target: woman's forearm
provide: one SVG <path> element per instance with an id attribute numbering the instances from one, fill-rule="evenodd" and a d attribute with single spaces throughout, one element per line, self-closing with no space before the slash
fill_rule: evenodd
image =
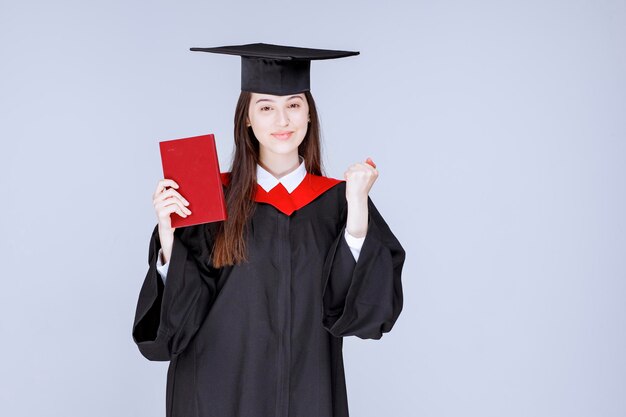
<path id="1" fill-rule="evenodd" d="M 171 256 L 174 237 L 174 232 L 163 232 L 159 227 L 159 237 L 161 245 L 162 251 L 162 255 L 163 259 L 161 260 L 163 264 L 168 263 Z"/>
<path id="2" fill-rule="evenodd" d="M 349 234 L 358 238 L 363 237 L 367 234 L 368 220 L 368 205 L 367 194 L 365 198 L 359 197 L 352 198 L 347 200 L 348 207 L 347 222 L 346 228 Z"/>

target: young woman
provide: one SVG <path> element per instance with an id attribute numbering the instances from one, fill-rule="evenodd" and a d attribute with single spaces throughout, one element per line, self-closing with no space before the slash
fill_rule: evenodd
<path id="1" fill-rule="evenodd" d="M 320 159 L 319 123 L 314 101 L 309 89 L 308 65 L 312 59 L 328 59 L 357 54 L 344 51 L 317 50 L 262 44 L 192 49 L 242 55 L 242 90 L 235 113 L 235 151 L 230 172 L 222 174 L 228 211 L 227 221 L 173 229 L 169 217 L 175 213 L 186 218 L 192 206 L 173 179 L 159 180 L 153 199 L 158 221 L 150 239 L 149 268 L 139 295 L 132 336 L 146 359 L 170 361 L 167 379 L 167 416 L 204 417 L 348 417 L 348 409 L 342 353 L 342 338 L 353 335 L 365 339 L 378 339 L 391 330 L 402 309 L 401 271 L 406 254 L 367 194 L 379 175 L 372 160 L 349 166 L 342 181 L 324 176 Z"/>

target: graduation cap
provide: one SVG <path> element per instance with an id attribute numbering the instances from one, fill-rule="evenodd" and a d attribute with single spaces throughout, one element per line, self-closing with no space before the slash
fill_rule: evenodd
<path id="1" fill-rule="evenodd" d="M 359 54 L 360 52 L 335 50 L 306 48 L 260 43 L 206 48 L 191 47 L 190 51 L 200 51 L 241 56 L 242 63 L 241 82 L 241 90 L 259 93 L 278 95 L 295 94 L 310 90 L 310 60 L 319 60 L 340 58 Z"/>

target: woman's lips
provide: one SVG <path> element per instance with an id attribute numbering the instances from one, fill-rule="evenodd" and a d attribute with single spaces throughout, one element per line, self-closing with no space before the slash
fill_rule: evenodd
<path id="1" fill-rule="evenodd" d="M 290 132 L 280 132 L 274 133 L 271 135 L 280 140 L 286 140 L 290 138 L 293 133 L 292 131 Z"/>

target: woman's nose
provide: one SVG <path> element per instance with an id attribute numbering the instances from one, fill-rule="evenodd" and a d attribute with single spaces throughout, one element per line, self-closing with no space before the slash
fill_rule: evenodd
<path id="1" fill-rule="evenodd" d="M 286 110 L 282 110 L 278 111 L 278 121 L 279 125 L 283 126 L 287 126 L 289 124 L 289 120 L 288 115 Z"/>

